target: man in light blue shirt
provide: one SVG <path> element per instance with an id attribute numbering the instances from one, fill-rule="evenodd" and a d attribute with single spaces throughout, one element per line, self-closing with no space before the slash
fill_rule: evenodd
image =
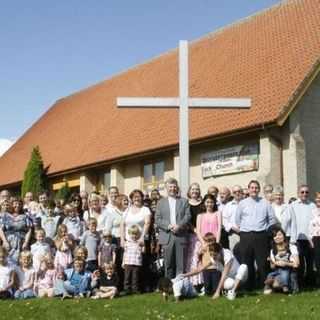
<path id="1" fill-rule="evenodd" d="M 308 285 L 312 285 L 314 281 L 313 262 L 313 249 L 310 244 L 309 233 L 310 222 L 312 218 L 312 210 L 316 207 L 314 203 L 309 200 L 309 189 L 307 185 L 300 185 L 298 192 L 298 199 L 290 204 L 289 209 L 291 216 L 295 217 L 296 223 L 296 234 L 293 234 L 292 237 L 291 242 L 297 242 L 298 250 L 299 251 L 300 265 L 298 275 L 300 285 L 304 283 Z M 304 280 L 304 273 L 305 275 L 305 283 Z"/>
<path id="2" fill-rule="evenodd" d="M 248 289 L 253 289 L 255 286 L 255 269 L 254 265 L 256 261 L 259 280 L 259 286 L 263 286 L 269 268 L 267 260 L 270 250 L 269 240 L 267 231 L 269 227 L 277 223 L 275 216 L 274 211 L 270 203 L 266 199 L 259 197 L 260 185 L 258 181 L 253 180 L 248 184 L 249 197 L 241 201 L 239 204 L 236 212 L 235 221 L 240 230 L 240 247 L 241 263 L 248 265 Z"/>

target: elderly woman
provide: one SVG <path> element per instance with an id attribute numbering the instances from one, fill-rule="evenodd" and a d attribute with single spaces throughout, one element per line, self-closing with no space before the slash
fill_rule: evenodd
<path id="1" fill-rule="evenodd" d="M 107 214 L 106 210 L 101 207 L 101 199 L 99 195 L 95 193 L 91 193 L 88 200 L 89 208 L 88 210 L 84 212 L 83 218 L 85 222 L 87 227 L 88 227 L 89 219 L 94 217 L 97 221 L 97 231 L 101 233 L 105 228 L 107 219 Z"/>
<path id="2" fill-rule="evenodd" d="M 272 197 L 273 201 L 272 206 L 274 210 L 276 218 L 277 218 L 278 224 L 282 229 L 285 233 L 287 238 L 289 238 L 294 234 L 296 233 L 296 220 L 294 215 L 292 215 L 291 210 L 290 211 L 288 205 L 284 203 L 284 194 L 282 186 L 277 186 L 273 189 L 273 193 Z"/>

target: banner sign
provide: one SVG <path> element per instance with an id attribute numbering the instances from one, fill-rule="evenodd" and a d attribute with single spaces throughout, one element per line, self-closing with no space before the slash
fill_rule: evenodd
<path id="1" fill-rule="evenodd" d="M 252 143 L 248 144 L 242 145 L 232 147 L 209 152 L 205 153 L 201 155 L 201 163 L 202 177 L 205 178 L 233 173 L 243 172 L 248 171 L 258 170 L 259 162 L 259 148 L 258 143 Z"/>

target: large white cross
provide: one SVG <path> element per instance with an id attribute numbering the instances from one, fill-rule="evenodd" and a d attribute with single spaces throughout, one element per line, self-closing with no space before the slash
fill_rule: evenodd
<path id="1" fill-rule="evenodd" d="M 238 99 L 232 98 L 189 98 L 188 93 L 189 88 L 188 81 L 188 42 L 184 40 L 179 42 L 179 97 L 164 98 L 132 97 L 121 97 L 117 98 L 117 107 L 123 107 L 138 108 L 145 107 L 158 108 L 179 107 L 179 176 L 181 192 L 182 196 L 186 196 L 189 185 L 189 116 L 188 111 L 189 107 L 194 108 L 249 108 L 251 105 L 251 99 L 247 98 L 242 98 Z"/>

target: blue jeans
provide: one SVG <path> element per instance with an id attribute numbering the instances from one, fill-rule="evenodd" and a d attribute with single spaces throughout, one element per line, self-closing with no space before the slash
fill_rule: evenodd
<path id="1" fill-rule="evenodd" d="M 35 297 L 34 293 L 32 289 L 27 289 L 22 291 L 18 290 L 15 292 L 14 297 L 16 299 L 26 299 Z"/>
<path id="2" fill-rule="evenodd" d="M 55 284 L 55 288 L 54 289 L 55 295 L 59 295 L 70 294 L 76 296 L 80 294 L 86 294 L 89 290 L 86 282 L 83 284 L 80 283 L 80 286 L 78 287 L 71 285 L 70 281 L 57 280 Z"/>
<path id="3" fill-rule="evenodd" d="M 281 287 L 289 287 L 290 279 L 290 269 L 285 269 L 279 268 L 274 271 L 268 274 L 267 278 L 273 278 L 278 281 Z"/>

